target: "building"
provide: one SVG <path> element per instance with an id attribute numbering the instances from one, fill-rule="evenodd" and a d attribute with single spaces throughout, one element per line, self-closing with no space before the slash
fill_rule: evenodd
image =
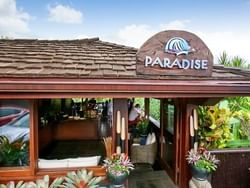
<path id="1" fill-rule="evenodd" d="M 68 168 L 63 165 L 61 169 L 55 168 L 39 168 L 38 163 L 42 149 L 54 139 L 62 139 L 63 135 L 69 140 L 75 137 L 81 136 L 78 131 L 73 128 L 69 130 L 56 130 L 59 132 L 52 132 L 51 125 L 45 126 L 56 121 L 45 117 L 53 105 L 57 106 L 58 112 L 67 107 L 68 112 L 63 115 L 72 113 L 72 107 L 69 101 L 73 98 L 113 98 L 113 124 L 112 128 L 113 144 L 116 145 L 116 121 L 117 111 L 121 111 L 121 116 L 125 118 L 126 135 L 125 144 L 125 152 L 129 151 L 128 136 L 128 118 L 127 98 L 144 97 L 147 105 L 149 97 L 161 100 L 161 106 L 167 105 L 174 106 L 174 132 L 167 132 L 173 136 L 172 142 L 174 154 L 171 154 L 171 165 L 167 160 L 164 143 L 160 143 L 159 153 L 162 166 L 173 180 L 180 187 L 186 187 L 189 176 L 189 171 L 185 156 L 190 147 L 189 126 L 189 117 L 193 109 L 200 104 L 212 104 L 222 98 L 229 96 L 250 96 L 250 71 L 236 68 L 228 68 L 213 64 L 213 58 L 211 53 L 204 43 L 197 37 L 191 33 L 180 31 L 165 31 L 154 36 L 145 43 L 139 51 L 137 49 L 101 41 L 97 38 L 78 40 L 23 40 L 0 40 L 0 108 L 15 107 L 13 114 L 20 113 L 20 118 L 29 115 L 28 120 L 29 147 L 28 162 L 21 166 L 14 166 L 0 167 L 0 181 L 16 180 L 21 179 L 28 180 L 46 174 L 53 176 L 60 175 L 73 168 Z M 165 127 L 166 111 L 161 107 L 161 129 L 160 136 L 168 140 L 167 133 L 163 132 L 163 124 Z M 98 165 L 90 168 L 95 171 L 97 175 L 105 175 L 103 169 Z M 97 138 L 89 133 L 83 135 L 91 138 Z M 3 128 L 0 133 L 5 134 Z M 7 122 L 12 122 L 11 117 Z M 185 39 L 183 43 L 180 39 Z M 150 109 L 146 108 L 146 113 Z"/>

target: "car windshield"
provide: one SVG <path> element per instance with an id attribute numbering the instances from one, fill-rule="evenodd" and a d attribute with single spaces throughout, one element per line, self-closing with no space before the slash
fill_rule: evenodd
<path id="1" fill-rule="evenodd" d="M 9 116 L 7 115 L 17 114 L 21 112 L 21 110 L 20 109 L 10 108 L 3 109 L 5 108 L 1 109 L 0 110 L 0 117 Z"/>
<path id="2" fill-rule="evenodd" d="M 9 125 L 15 127 L 27 127 L 25 128 L 29 127 L 29 116 L 30 116 L 28 112 L 27 114 L 26 114 L 23 116 L 10 123 Z"/>

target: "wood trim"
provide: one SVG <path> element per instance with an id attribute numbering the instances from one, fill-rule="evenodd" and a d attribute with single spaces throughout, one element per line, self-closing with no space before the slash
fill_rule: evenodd
<path id="1" fill-rule="evenodd" d="M 38 152 L 38 147 L 37 141 L 38 143 L 37 125 L 37 121 L 38 113 L 36 104 L 35 100 L 31 100 L 30 103 L 30 163 L 31 175 L 35 175 L 36 164 Z"/>
<path id="2" fill-rule="evenodd" d="M 201 80 L 203 79 L 195 80 L 159 80 L 123 79 L 112 80 L 108 79 L 85 79 L 87 80 L 79 79 L 53 79 L 49 80 L 43 79 L 26 79 L 14 79 L 8 80 L 4 79 L 0 79 L 0 91 L 10 93 L 15 92 L 26 94 L 24 95 L 30 94 L 41 93 L 46 94 L 58 93 L 73 94 L 78 94 L 82 92 L 88 93 L 92 93 L 100 94 L 100 92 L 105 94 L 120 93 L 126 94 L 127 96 L 132 96 L 139 93 L 142 94 L 148 93 L 156 95 L 151 97 L 160 96 L 156 93 L 173 94 L 173 98 L 175 94 L 184 94 L 184 96 L 190 94 L 196 94 L 198 98 L 198 96 L 202 94 L 206 95 L 210 95 L 216 94 L 217 98 L 219 93 L 222 96 L 245 94 L 245 95 L 250 94 L 250 80 L 236 80 L 232 81 L 224 80 Z M 117 96 L 121 98 L 123 97 Z"/>
<path id="3" fill-rule="evenodd" d="M 96 167 L 92 167 L 74 168 L 69 168 L 51 169 L 40 169 L 39 172 L 36 173 L 36 175 L 32 175 L 29 173 L 25 173 L 25 171 L 23 170 L 18 169 L 10 174 L 6 173 L 7 174 L 0 175 L 0 183 L 7 183 L 7 182 L 15 180 L 16 181 L 33 181 L 44 176 L 44 175 L 48 175 L 53 179 L 57 177 L 64 176 L 69 172 L 74 171 L 85 168 L 94 172 L 94 176 L 106 176 L 106 174 L 105 169 L 100 166 L 94 166 Z"/>
<path id="4" fill-rule="evenodd" d="M 181 94 L 175 93 L 170 93 L 152 92 L 144 92 L 140 93 L 136 92 L 125 92 L 123 93 L 122 91 L 118 92 L 107 92 L 101 91 L 103 92 L 92 92 L 94 93 L 79 92 L 75 93 L 71 92 L 62 92 L 58 93 L 56 92 L 40 93 L 38 92 L 34 93 L 30 93 L 24 92 L 26 93 L 13 92 L 15 93 L 1 92 L 0 95 L 0 99 L 28 99 L 26 98 L 33 99 L 43 99 L 64 98 L 72 98 L 77 97 L 90 98 L 93 96 L 101 98 L 143 98 L 141 97 L 148 98 L 174 98 L 172 99 L 179 98 L 215 98 L 222 97 L 243 96 L 250 96 L 250 94 L 245 93 L 227 93 L 224 91 L 226 93 L 218 94 L 209 94 L 195 93 L 197 94 L 191 93 L 185 93 Z"/>

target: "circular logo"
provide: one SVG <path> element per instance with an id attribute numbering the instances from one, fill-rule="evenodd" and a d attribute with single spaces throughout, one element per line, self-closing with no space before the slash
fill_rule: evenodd
<path id="1" fill-rule="evenodd" d="M 194 49 L 191 49 L 191 48 L 186 40 L 182 38 L 178 37 L 173 37 L 175 38 L 172 38 L 166 43 L 165 48 L 165 52 L 175 54 L 178 56 L 179 55 L 183 55 L 181 54 L 187 55 L 189 53 L 194 51 Z"/>

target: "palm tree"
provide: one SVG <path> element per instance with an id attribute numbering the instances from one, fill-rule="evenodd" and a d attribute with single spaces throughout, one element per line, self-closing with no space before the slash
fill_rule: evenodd
<path id="1" fill-rule="evenodd" d="M 238 56 L 234 56 L 231 60 L 225 51 L 223 51 L 223 52 L 218 59 L 218 63 L 221 65 L 223 65 L 227 67 L 235 67 L 248 69 L 250 68 L 250 64 L 247 65 L 247 61 L 242 58 Z"/>
<path id="2" fill-rule="evenodd" d="M 218 63 L 221 65 L 228 66 L 230 63 L 230 59 L 225 51 L 223 51 L 223 52 L 220 56 L 218 60 Z"/>
<path id="3" fill-rule="evenodd" d="M 234 56 L 236 57 L 232 57 L 234 58 L 232 59 L 230 64 L 231 64 L 232 67 L 235 67 L 246 68 L 246 60 L 245 60 L 242 58 L 238 56 Z"/>

